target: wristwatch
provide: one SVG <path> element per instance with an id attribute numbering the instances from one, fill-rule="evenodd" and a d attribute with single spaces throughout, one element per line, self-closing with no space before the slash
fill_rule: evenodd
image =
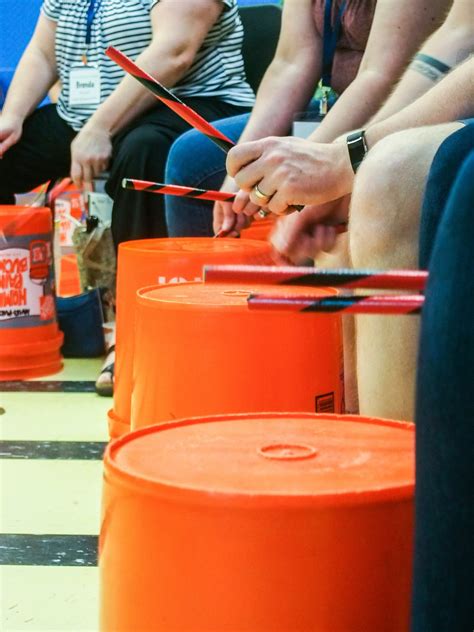
<path id="1" fill-rule="evenodd" d="M 368 152 L 368 149 L 365 136 L 365 130 L 359 130 L 348 135 L 346 139 L 350 160 L 354 173 L 356 173 L 360 165 Z"/>

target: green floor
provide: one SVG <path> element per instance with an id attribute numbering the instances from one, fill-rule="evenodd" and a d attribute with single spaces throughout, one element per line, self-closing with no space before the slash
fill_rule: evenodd
<path id="1" fill-rule="evenodd" d="M 57 631 L 92 632 L 97 630 L 98 592 L 98 573 L 95 564 L 95 548 L 99 525 L 101 474 L 100 452 L 107 437 L 106 412 L 112 400 L 98 397 L 94 393 L 36 392 L 3 392 L 0 381 L 0 478 L 2 501 L 0 521 L 0 553 L 1 631 L 8 632 L 27 630 L 38 632 Z M 47 380 L 94 381 L 102 362 L 70 360 L 60 374 L 51 377 Z"/>

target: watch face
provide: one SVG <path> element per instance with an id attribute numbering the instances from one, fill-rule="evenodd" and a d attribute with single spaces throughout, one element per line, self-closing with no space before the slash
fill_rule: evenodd
<path id="1" fill-rule="evenodd" d="M 351 164 L 355 173 L 365 157 L 367 150 L 367 146 L 365 140 L 365 132 L 361 130 L 348 135 L 347 139 L 347 143 Z"/>

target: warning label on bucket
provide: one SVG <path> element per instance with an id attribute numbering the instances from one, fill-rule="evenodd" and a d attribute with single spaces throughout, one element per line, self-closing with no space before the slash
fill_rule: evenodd
<path id="1" fill-rule="evenodd" d="M 55 319 L 55 310 L 53 290 L 51 241 L 49 235 L 36 235 L 16 237 L 8 240 L 4 247 L 0 249 L 0 327 L 28 327 L 48 324 Z"/>
<path id="2" fill-rule="evenodd" d="M 331 393 L 326 393 L 322 395 L 315 396 L 315 413 L 335 413 L 335 399 L 334 392 L 329 392 Z"/>

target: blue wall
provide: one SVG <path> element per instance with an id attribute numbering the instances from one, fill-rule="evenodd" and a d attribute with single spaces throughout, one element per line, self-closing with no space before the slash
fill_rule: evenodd
<path id="1" fill-rule="evenodd" d="M 0 104 L 13 75 L 14 71 L 23 51 L 29 40 L 33 32 L 42 2 L 42 0 L 0 0 Z"/>

